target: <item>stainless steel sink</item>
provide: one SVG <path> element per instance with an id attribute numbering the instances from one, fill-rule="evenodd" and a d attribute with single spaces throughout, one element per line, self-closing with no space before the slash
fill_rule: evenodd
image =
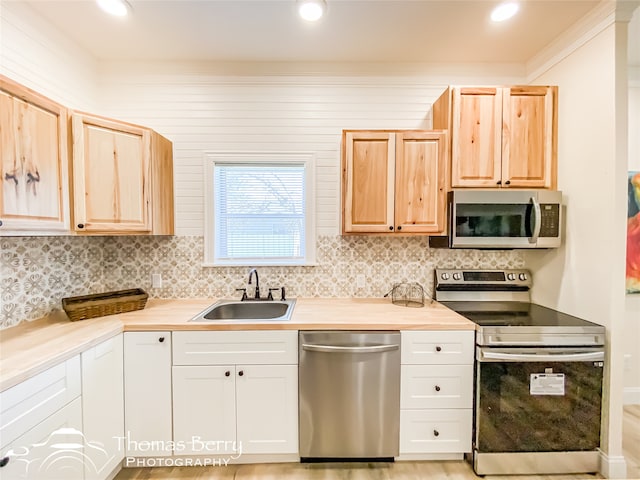
<path id="1" fill-rule="evenodd" d="M 295 299 L 291 300 L 277 301 L 242 301 L 225 299 L 218 301 L 190 320 L 191 321 L 245 321 L 249 320 L 260 321 L 285 321 L 290 320 L 295 303 Z"/>

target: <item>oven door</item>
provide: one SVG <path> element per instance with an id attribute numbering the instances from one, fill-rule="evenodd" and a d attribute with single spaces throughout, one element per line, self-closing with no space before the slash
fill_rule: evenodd
<path id="1" fill-rule="evenodd" d="M 496 348 L 476 347 L 476 373 L 474 435 L 474 449 L 480 453 L 499 452 L 531 452 L 584 451 L 597 449 L 600 444 L 601 403 L 604 356 L 603 347 L 589 348 Z"/>

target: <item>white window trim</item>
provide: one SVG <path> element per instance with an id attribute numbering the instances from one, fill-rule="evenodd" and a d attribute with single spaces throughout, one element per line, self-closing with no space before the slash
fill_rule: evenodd
<path id="1" fill-rule="evenodd" d="M 317 265 L 316 261 L 315 180 L 316 161 L 315 154 L 307 152 L 205 152 L 204 159 L 204 214 L 205 218 L 204 267 L 253 266 L 312 266 Z M 293 164 L 304 165 L 305 173 L 305 229 L 306 233 L 305 252 L 305 259 L 301 260 L 266 258 L 222 260 L 214 261 L 215 222 L 214 213 L 214 169 L 216 164 L 263 164 L 267 163 L 280 164 Z"/>

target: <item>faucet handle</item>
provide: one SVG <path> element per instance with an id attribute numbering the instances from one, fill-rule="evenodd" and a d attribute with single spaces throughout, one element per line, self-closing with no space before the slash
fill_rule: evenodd
<path id="1" fill-rule="evenodd" d="M 285 288 L 283 285 L 281 288 L 281 301 L 285 301 L 286 300 L 285 295 Z"/>
<path id="2" fill-rule="evenodd" d="M 247 300 L 247 292 L 246 294 L 247 289 L 245 288 L 237 288 L 236 291 L 241 291 L 243 292 L 242 296 L 241 301 L 243 301 Z"/>
<path id="3" fill-rule="evenodd" d="M 272 291 L 276 291 L 281 289 L 279 288 L 269 288 L 269 292 L 268 295 L 267 300 L 274 300 L 272 293 Z"/>

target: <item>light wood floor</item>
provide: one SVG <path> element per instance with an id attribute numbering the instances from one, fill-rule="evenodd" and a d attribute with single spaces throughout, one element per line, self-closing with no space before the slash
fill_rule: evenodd
<path id="1" fill-rule="evenodd" d="M 232 465 L 224 467 L 198 467 L 131 469 L 123 469 L 114 480 L 342 480 L 472 480 L 482 478 L 476 476 L 470 466 L 465 461 L 433 462 L 399 462 L 387 464 L 375 463 L 300 464 L 296 463 L 280 464 Z M 627 462 L 629 479 L 640 479 L 640 405 L 625 407 L 624 420 L 623 451 Z M 545 476 L 485 476 L 484 480 L 578 480 L 603 478 L 598 475 L 549 475 Z"/>

